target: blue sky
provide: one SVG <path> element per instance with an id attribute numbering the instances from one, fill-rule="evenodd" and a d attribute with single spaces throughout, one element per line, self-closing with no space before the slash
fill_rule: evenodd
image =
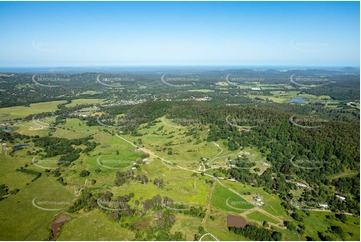
<path id="1" fill-rule="evenodd" d="M 0 49 L 0 66 L 5 67 L 56 66 L 114 66 L 137 65 L 276 65 L 299 66 L 359 66 L 360 58 L 360 9 L 359 2 L 0 2 L 0 24 L 1 28 Z"/>

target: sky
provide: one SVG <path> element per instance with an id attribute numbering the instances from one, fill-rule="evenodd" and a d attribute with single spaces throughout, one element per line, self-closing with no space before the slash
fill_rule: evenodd
<path id="1" fill-rule="evenodd" d="M 354 2 L 0 2 L 0 24 L 1 28 L 0 47 L 0 67 L 43 67 L 160 65 L 265 65 L 308 66 L 360 66 L 360 2 Z"/>

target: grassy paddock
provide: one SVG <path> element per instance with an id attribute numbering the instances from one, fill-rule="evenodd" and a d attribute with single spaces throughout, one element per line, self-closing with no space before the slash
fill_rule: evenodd
<path id="1" fill-rule="evenodd" d="M 26 188 L 20 189 L 19 193 L 11 196 L 1 202 L 0 211 L 0 216 L 5 219 L 0 220 L 0 226 L 1 230 L 0 237 L 1 240 L 48 240 L 49 232 L 48 228 L 55 218 L 56 215 L 69 205 L 67 204 L 72 202 L 73 196 L 59 183 L 48 177 L 42 177 L 37 180 L 29 184 Z M 35 205 L 48 209 L 60 209 L 55 211 L 48 211 L 40 209 L 34 206 L 32 202 L 35 197 Z M 43 203 L 56 202 L 56 204 L 45 204 Z"/>
<path id="2" fill-rule="evenodd" d="M 0 108 L 0 121 L 8 120 L 18 118 L 23 118 L 31 114 L 33 114 L 45 112 L 52 112 L 57 110 L 57 105 L 64 103 L 66 103 L 66 101 L 53 101 L 49 102 L 45 102 L 37 103 L 30 104 L 30 107 L 21 106 L 17 106 L 4 108 Z M 5 117 L 1 116 L 4 114 L 10 114 L 9 116 Z"/>
<path id="3" fill-rule="evenodd" d="M 274 224 L 278 224 L 279 223 L 275 220 L 265 215 L 258 211 L 255 211 L 251 213 L 246 215 L 249 219 L 258 221 L 262 223 L 264 221 L 270 222 Z"/>
<path id="4" fill-rule="evenodd" d="M 98 104 L 96 103 L 102 104 L 104 103 L 104 99 L 73 99 L 71 103 L 66 105 L 66 107 L 73 107 L 79 104 Z"/>
<path id="5" fill-rule="evenodd" d="M 121 227 L 119 223 L 110 221 L 106 214 L 99 210 L 100 209 L 96 209 L 88 213 L 81 215 L 68 221 L 62 226 L 61 231 L 58 236 L 57 240 L 64 241 L 74 240 L 77 241 L 93 241 L 97 240 L 104 241 L 119 241 L 132 240 L 135 234 L 131 231 Z"/>
<path id="6" fill-rule="evenodd" d="M 217 185 L 212 197 L 211 205 L 224 210 L 227 211 L 242 213 L 243 212 L 254 207 L 254 205 L 253 205 L 229 190 L 218 184 Z"/>

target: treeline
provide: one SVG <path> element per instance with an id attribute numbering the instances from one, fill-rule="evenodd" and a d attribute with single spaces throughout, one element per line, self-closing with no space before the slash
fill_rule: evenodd
<path id="1" fill-rule="evenodd" d="M 359 100 L 360 98 L 360 88 L 359 90 L 360 83 L 359 78 L 356 82 L 356 80 L 352 81 L 345 81 L 334 83 L 329 83 L 326 85 L 319 87 L 310 88 L 303 91 L 306 93 L 319 96 L 324 95 L 329 95 L 332 99 L 337 100 L 343 100 L 348 101 Z"/>
<path id="2" fill-rule="evenodd" d="M 21 168 L 17 168 L 16 171 L 22 172 L 28 174 L 33 175 L 36 177 L 32 179 L 31 182 L 32 182 L 36 180 L 41 177 L 42 173 L 40 172 L 35 171 L 27 169 L 23 167 L 19 167 Z"/>
<path id="3" fill-rule="evenodd" d="M 243 228 L 232 227 L 228 227 L 229 231 L 230 231 L 236 234 L 241 235 L 251 240 L 258 241 L 278 241 L 282 240 L 282 235 L 281 233 L 276 231 L 270 230 L 253 225 L 248 224 Z"/>

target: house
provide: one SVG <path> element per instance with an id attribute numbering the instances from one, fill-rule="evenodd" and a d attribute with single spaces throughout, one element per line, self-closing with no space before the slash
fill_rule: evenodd
<path id="1" fill-rule="evenodd" d="M 342 196 L 336 195 L 335 196 L 343 201 L 346 201 L 346 198 Z"/>
<path id="2" fill-rule="evenodd" d="M 256 201 L 260 202 L 261 200 L 262 199 L 258 196 L 254 196 L 253 199 Z"/>
<path id="3" fill-rule="evenodd" d="M 307 186 L 307 185 L 300 183 L 298 183 L 297 181 L 296 186 L 306 188 Z"/>
<path id="4" fill-rule="evenodd" d="M 255 88 L 251 88 L 251 90 L 256 91 L 261 91 L 261 88 L 259 87 L 253 87 Z"/>
<path id="5" fill-rule="evenodd" d="M 264 166 L 268 166 L 270 165 L 264 162 L 263 165 Z"/>
<path id="6" fill-rule="evenodd" d="M 319 206 L 320 207 L 324 208 L 328 208 L 329 207 L 328 204 L 324 203 L 320 203 Z"/>

